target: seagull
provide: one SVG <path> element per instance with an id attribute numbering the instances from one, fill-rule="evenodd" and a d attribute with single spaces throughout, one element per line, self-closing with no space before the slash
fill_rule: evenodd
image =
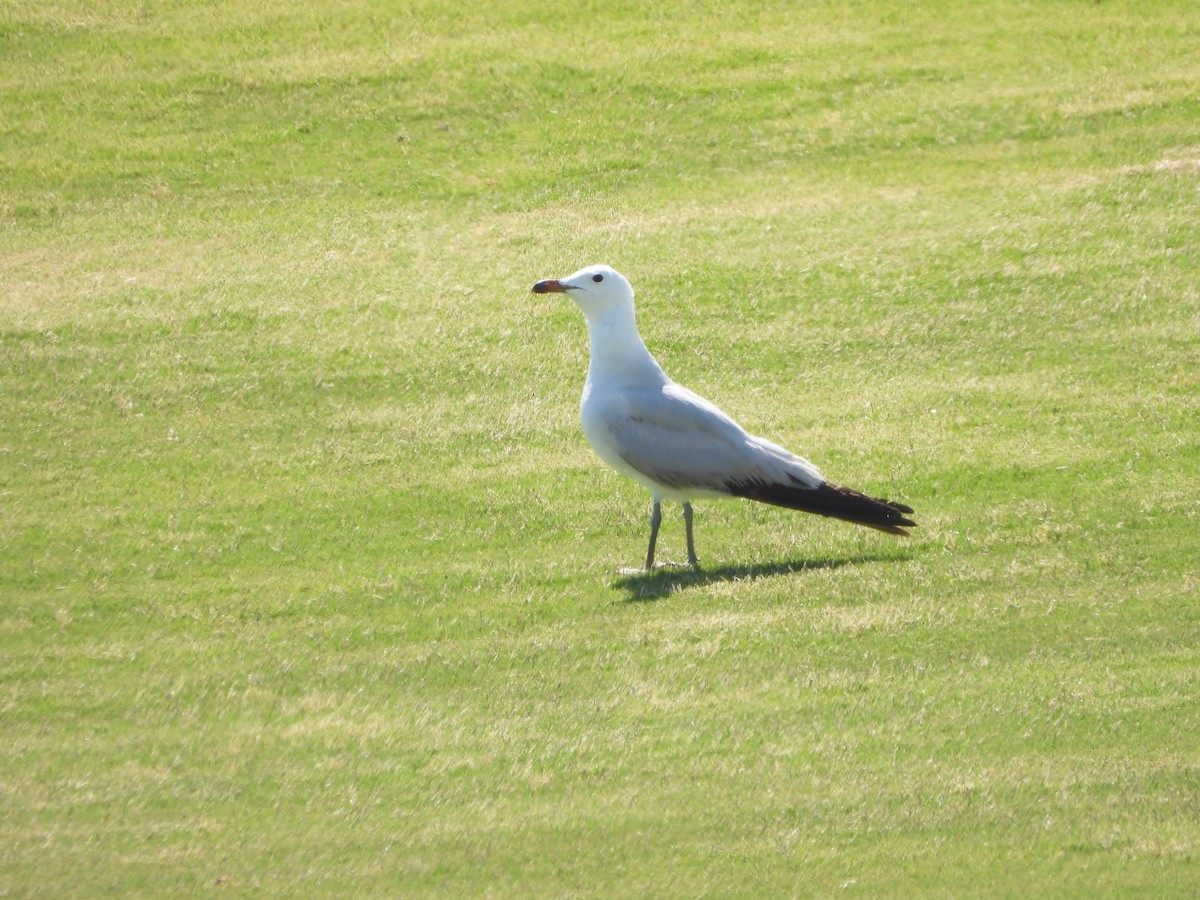
<path id="1" fill-rule="evenodd" d="M 743 498 L 849 521 L 901 537 L 918 524 L 906 517 L 914 511 L 905 504 L 877 498 L 828 482 L 814 464 L 763 438 L 751 435 L 711 402 L 669 379 L 650 353 L 637 331 L 633 290 L 627 279 L 608 265 L 592 265 L 564 278 L 538 281 L 532 288 L 532 294 L 565 293 L 580 307 L 586 319 L 590 344 L 590 362 L 581 400 L 582 427 L 590 446 L 611 468 L 648 488 L 653 502 L 645 570 L 653 570 L 663 500 L 682 503 L 689 566 L 699 568 L 693 537 L 692 499 Z"/>

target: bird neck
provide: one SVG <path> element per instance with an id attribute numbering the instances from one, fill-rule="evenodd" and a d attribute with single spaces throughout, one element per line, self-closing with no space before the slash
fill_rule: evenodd
<path id="1" fill-rule="evenodd" d="M 638 332 L 632 310 L 614 310 L 610 311 L 595 311 L 587 317 L 590 348 L 589 381 L 601 373 L 611 378 L 647 379 L 657 377 L 666 380 L 665 375 L 646 347 Z"/>

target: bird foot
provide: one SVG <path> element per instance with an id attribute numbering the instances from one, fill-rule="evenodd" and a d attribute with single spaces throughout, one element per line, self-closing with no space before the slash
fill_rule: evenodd
<path id="1" fill-rule="evenodd" d="M 667 569 L 699 569 L 699 562 L 697 561 L 688 563 L 674 562 L 656 562 L 651 569 L 642 568 L 622 567 L 617 572 L 622 575 L 635 575 Z"/>

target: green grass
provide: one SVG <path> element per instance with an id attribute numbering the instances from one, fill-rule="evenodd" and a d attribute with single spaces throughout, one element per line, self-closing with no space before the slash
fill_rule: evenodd
<path id="1" fill-rule="evenodd" d="M 181 895 L 213 889 L 300 895 L 1194 896 L 1200 889 L 1200 439 L 1199 146 L 1200 10 L 1186 2 L 640 4 L 96 3 L 6 3 L 0 12 L 0 895 Z M 696 534 L 704 571 L 617 575 L 643 554 L 649 498 L 593 458 L 576 419 L 587 354 L 583 320 L 569 304 L 527 294 L 531 283 L 601 260 L 622 269 L 637 287 L 643 335 L 667 370 L 759 432 L 811 457 L 832 479 L 912 503 L 923 528 L 908 543 L 748 503 L 699 503 Z M 659 556 L 682 556 L 682 525 L 671 511 Z"/>

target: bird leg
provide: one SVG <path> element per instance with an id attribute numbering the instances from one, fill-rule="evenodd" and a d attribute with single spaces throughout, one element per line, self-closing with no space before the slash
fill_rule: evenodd
<path id="1" fill-rule="evenodd" d="M 695 552 L 693 537 L 693 511 L 690 502 L 685 501 L 682 505 L 683 511 L 683 517 L 685 525 L 688 560 L 689 565 L 695 568 L 699 568 L 699 561 Z"/>
<path id="2" fill-rule="evenodd" d="M 652 514 L 650 518 L 650 533 L 645 567 L 648 572 L 653 569 L 656 542 L 659 528 L 661 523 L 661 503 L 656 498 L 653 502 Z"/>

